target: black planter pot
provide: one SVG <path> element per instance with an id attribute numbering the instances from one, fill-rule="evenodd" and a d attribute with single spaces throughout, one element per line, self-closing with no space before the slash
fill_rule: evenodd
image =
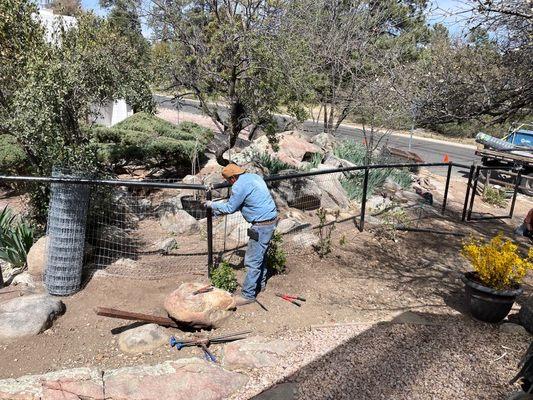
<path id="1" fill-rule="evenodd" d="M 200 200 L 191 195 L 181 197 L 181 201 L 183 209 L 197 220 L 204 219 L 207 215 L 207 211 Z"/>
<path id="2" fill-rule="evenodd" d="M 513 290 L 496 290 L 480 284 L 474 272 L 468 272 L 463 275 L 462 279 L 465 284 L 465 290 L 467 305 L 472 316 L 481 321 L 492 323 L 496 323 L 502 321 L 510 311 L 517 296 L 521 294 L 523 289 L 519 287 Z"/>

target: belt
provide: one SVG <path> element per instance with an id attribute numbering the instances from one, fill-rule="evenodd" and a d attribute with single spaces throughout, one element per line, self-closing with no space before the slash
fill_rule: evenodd
<path id="1" fill-rule="evenodd" d="M 278 221 L 278 217 L 272 219 L 263 221 L 258 221 L 252 222 L 252 225 L 258 225 L 260 226 L 265 225 L 269 225 L 277 222 Z"/>

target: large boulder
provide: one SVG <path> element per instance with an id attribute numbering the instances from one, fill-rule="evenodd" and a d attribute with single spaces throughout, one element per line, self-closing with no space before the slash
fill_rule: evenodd
<path id="1" fill-rule="evenodd" d="M 12 299 L 4 303 L 0 304 L 0 340 L 7 340 L 36 335 L 47 329 L 51 326 L 54 319 L 65 311 L 65 306 L 62 301 L 57 298 L 44 294 L 37 294 Z"/>
<path id="2" fill-rule="evenodd" d="M 311 143 L 315 144 L 321 148 L 325 151 L 331 151 L 333 150 L 335 146 L 337 141 L 336 141 L 335 137 L 325 132 L 316 135 L 311 138 Z"/>
<path id="3" fill-rule="evenodd" d="M 289 131 L 275 135 L 278 141 L 279 149 L 276 154 L 279 159 L 287 164 L 299 167 L 302 161 L 309 161 L 317 154 L 323 155 L 323 150 L 318 146 L 309 142 L 308 139 L 299 132 L 293 131 Z"/>
<path id="4" fill-rule="evenodd" d="M 272 147 L 267 136 L 262 136 L 253 141 L 251 145 L 245 148 L 239 153 L 232 156 L 232 161 L 240 165 L 246 164 L 253 161 L 258 154 L 269 154 L 287 164 L 297 168 L 301 166 L 301 163 L 312 159 L 315 154 L 323 154 L 323 150 L 318 146 L 309 142 L 307 138 L 299 132 L 295 131 L 289 131 L 278 133 L 275 138 L 278 144 L 276 152 Z"/>
<path id="5" fill-rule="evenodd" d="M 276 339 L 269 339 L 262 337 L 251 337 L 246 339 L 232 342 L 225 345 L 224 350 L 223 364 L 226 368 L 233 369 L 244 369 L 263 368 L 273 366 L 279 363 L 282 356 L 293 350 L 297 347 L 297 343 Z"/>
<path id="6" fill-rule="evenodd" d="M 39 281 L 43 279 L 46 261 L 47 236 L 43 236 L 34 243 L 30 249 L 27 255 L 27 265 L 28 271 L 34 280 Z"/>
<path id="7" fill-rule="evenodd" d="M 202 283 L 191 282 L 184 283 L 177 289 L 167 296 L 164 302 L 164 306 L 169 315 L 176 320 L 193 327 L 199 328 L 204 327 L 216 327 L 221 325 L 224 320 L 231 316 L 235 307 L 234 300 L 230 293 L 220 289 L 216 288 L 209 292 L 195 295 L 192 293 L 206 285 Z"/>
<path id="8" fill-rule="evenodd" d="M 290 218 L 285 218 L 279 221 L 276 230 L 278 232 L 281 234 L 285 234 L 303 229 L 310 226 L 310 224 L 308 223 L 303 223 L 295 219 L 288 217 Z"/>
<path id="9" fill-rule="evenodd" d="M 288 179 L 272 182 L 272 188 L 283 201 L 290 207 L 302 210 L 313 210 L 319 208 L 321 204 L 322 191 L 318 184 L 313 179 L 306 177 L 302 177 L 300 178 Z"/>
<path id="10" fill-rule="evenodd" d="M 160 221 L 161 227 L 170 233 L 186 235 L 197 233 L 199 230 L 199 225 L 197 220 L 192 216 L 184 210 L 179 210 L 174 213 L 167 212 L 161 217 Z"/>
<path id="11" fill-rule="evenodd" d="M 209 363 L 197 358 L 192 359 L 182 359 L 153 366 L 128 367 L 108 372 L 104 376 L 105 393 L 107 399 L 122 400 L 175 399 L 200 400 L 221 400 L 229 398 L 231 394 L 244 385 L 249 380 L 245 375 L 228 371 L 213 363 Z"/>
<path id="12" fill-rule="evenodd" d="M 342 174 L 338 173 L 328 174 L 311 176 L 310 178 L 318 185 L 322 192 L 322 205 L 329 208 L 339 208 L 344 209 L 350 207 L 351 203 L 347 192 L 342 185 L 340 181 Z M 316 169 L 312 169 L 311 171 L 318 171 L 328 169 L 330 168 L 320 164 Z"/>
<path id="13" fill-rule="evenodd" d="M 121 333 L 118 340 L 119 347 L 122 352 L 136 354 L 151 351 L 163 345 L 168 343 L 170 337 L 165 328 L 155 324 L 147 324 L 135 328 L 129 329 Z"/>

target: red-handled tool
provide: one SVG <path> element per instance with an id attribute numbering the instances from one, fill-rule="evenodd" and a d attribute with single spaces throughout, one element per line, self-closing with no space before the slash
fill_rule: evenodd
<path id="1" fill-rule="evenodd" d="M 306 301 L 306 299 L 302 297 L 298 296 L 294 296 L 285 294 L 276 293 L 276 297 L 277 296 L 299 307 L 302 305 L 296 301 L 294 300 Z"/>

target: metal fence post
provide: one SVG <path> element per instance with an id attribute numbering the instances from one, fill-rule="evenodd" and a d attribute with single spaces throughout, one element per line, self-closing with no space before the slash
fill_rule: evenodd
<path id="1" fill-rule="evenodd" d="M 461 220 L 464 222 L 466 218 L 466 215 L 468 206 L 468 202 L 470 195 L 470 189 L 474 172 L 475 167 L 474 163 L 470 168 L 469 173 L 466 191 L 463 209 L 462 216 Z"/>
<path id="2" fill-rule="evenodd" d="M 470 203 L 467 216 L 467 221 L 470 221 L 473 209 L 475 197 L 476 197 L 476 192 L 478 184 L 481 166 L 477 166 L 475 174 L 474 179 L 471 198 L 470 199 Z"/>
<path id="3" fill-rule="evenodd" d="M 365 169 L 363 187 L 363 191 L 361 207 L 361 215 L 359 227 L 359 232 L 363 232 L 364 228 L 365 216 L 366 207 L 367 189 L 368 185 L 369 169 L 367 166 Z"/>
<path id="4" fill-rule="evenodd" d="M 208 266 L 208 277 L 211 278 L 211 274 L 213 267 L 213 217 L 212 208 L 208 207 L 207 210 L 207 244 L 208 258 L 207 262 Z M 210 188 L 206 192 L 206 200 L 211 201 L 212 199 L 212 193 Z"/>
<path id="5" fill-rule="evenodd" d="M 448 195 L 450 181 L 452 170 L 452 163 L 448 163 L 448 168 L 446 182 L 444 196 L 442 206 L 441 214 L 444 215 L 445 213 Z"/>
<path id="6" fill-rule="evenodd" d="M 0 266 L 0 289 L 4 287 L 4 282 L 1 268 Z"/>
<path id="7" fill-rule="evenodd" d="M 521 179 L 521 170 L 519 170 L 517 175 L 515 184 L 514 189 L 511 205 L 510 209 L 509 218 L 512 218 L 513 216 L 515 205 L 517 194 L 519 187 Z"/>

